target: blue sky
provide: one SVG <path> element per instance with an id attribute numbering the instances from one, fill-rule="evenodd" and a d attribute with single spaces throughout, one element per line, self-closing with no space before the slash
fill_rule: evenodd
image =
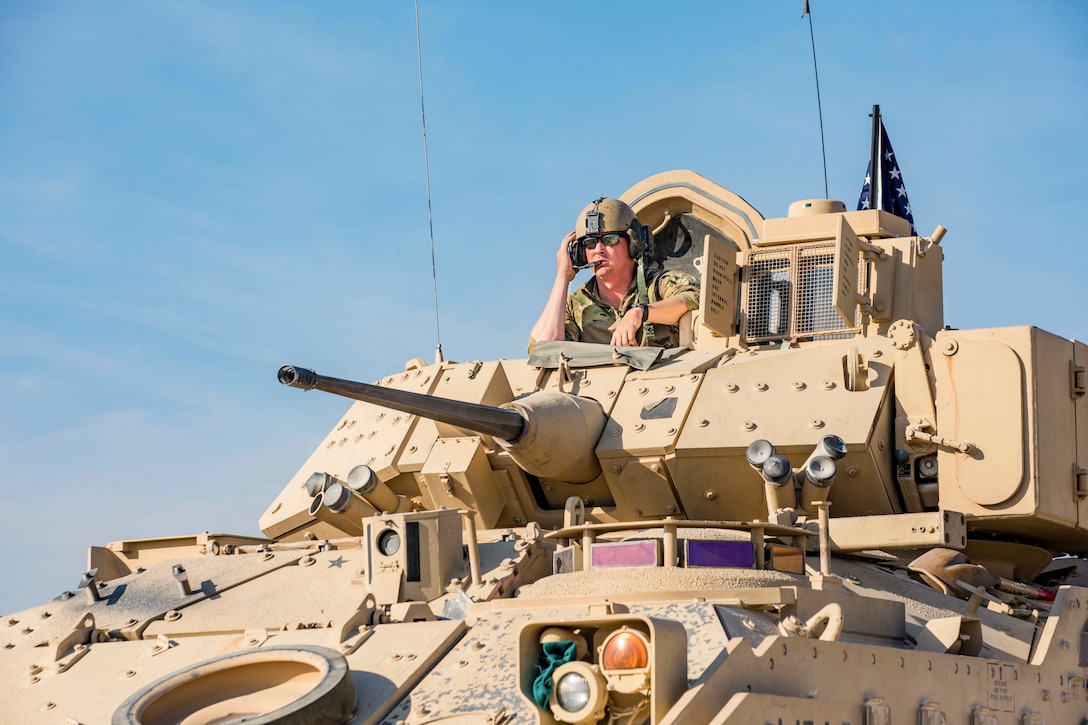
<path id="1" fill-rule="evenodd" d="M 257 519 L 347 406 L 335 397 L 284 390 L 274 379 L 282 362 L 367 381 L 401 369 L 408 358 L 434 358 L 435 323 L 413 3 L 407 2 L 8 2 L 0 5 L 0 511 L 10 550 L 0 563 L 0 613 L 41 603 L 79 582 L 88 546 L 120 539 L 214 531 L 257 535 Z M 554 275 L 554 248 L 589 198 L 617 194 L 655 172 L 688 167 L 738 193 L 768 217 L 783 216 L 791 200 L 823 196 L 823 173 L 808 21 L 800 17 L 801 0 L 759 2 L 440 3 L 422 0 L 420 10 L 442 344 L 449 360 L 519 358 Z M 946 324 L 964 328 L 1032 324 L 1069 338 L 1087 340 L 1083 175 L 1088 159 L 1088 6 L 1080 2 L 813 2 L 831 197 L 856 205 L 867 162 L 871 105 L 880 104 L 922 234 L 944 224 Z"/>

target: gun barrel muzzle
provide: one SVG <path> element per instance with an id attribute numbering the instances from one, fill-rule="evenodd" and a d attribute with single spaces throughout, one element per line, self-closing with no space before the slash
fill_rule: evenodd
<path id="1" fill-rule="evenodd" d="M 312 390 L 316 385 L 318 376 L 313 370 L 304 368 L 299 368 L 289 365 L 283 365 L 279 370 L 277 376 L 280 383 L 290 387 L 299 388 L 305 390 Z"/>

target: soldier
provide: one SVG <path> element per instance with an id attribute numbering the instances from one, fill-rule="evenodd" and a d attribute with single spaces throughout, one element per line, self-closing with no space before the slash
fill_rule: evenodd
<path id="1" fill-rule="evenodd" d="M 679 343 L 678 321 L 685 313 L 699 306 L 698 282 L 689 275 L 673 270 L 646 272 L 644 262 L 650 254 L 650 232 L 636 217 L 630 206 L 616 199 L 600 198 L 583 209 L 576 222 L 576 228 L 565 236 L 557 253 L 557 275 L 544 310 L 532 329 L 529 347 L 531 353 L 539 340 L 568 340 L 610 344 L 619 346 L 652 345 L 662 347 L 676 347 Z M 579 268 L 593 268 L 593 277 L 571 294 L 566 293 Z"/>

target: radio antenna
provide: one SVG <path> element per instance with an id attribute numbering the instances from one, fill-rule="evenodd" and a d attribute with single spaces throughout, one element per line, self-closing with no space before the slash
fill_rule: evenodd
<path id="1" fill-rule="evenodd" d="M 430 236 L 435 313 L 436 340 L 435 363 L 440 363 L 444 361 L 440 334 L 438 294 L 432 207 L 429 171 L 429 156 L 427 144 L 423 78 L 419 21 L 419 1 L 415 0 L 415 17 L 417 41 L 417 57 L 419 73 L 421 104 L 421 110 L 425 164 L 428 217 Z"/>
<path id="2" fill-rule="evenodd" d="M 820 94 L 814 37 L 812 18 L 808 0 L 804 0 L 802 17 L 808 14 L 810 29 L 810 35 L 812 46 L 819 116 L 821 139 L 821 145 L 823 157 L 823 165 L 825 188 L 825 198 L 829 198 L 828 188 L 827 173 L 826 150 L 824 138 L 824 131 L 822 115 L 822 107 Z"/>

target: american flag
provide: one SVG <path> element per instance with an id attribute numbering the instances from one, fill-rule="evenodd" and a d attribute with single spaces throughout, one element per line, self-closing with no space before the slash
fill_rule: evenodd
<path id="1" fill-rule="evenodd" d="M 871 208 L 888 211 L 911 222 L 911 234 L 917 234 L 912 213 L 901 172 L 881 118 L 880 123 L 880 139 L 876 154 L 877 169 L 874 177 L 871 159 L 866 175 L 865 180 L 859 199 L 857 209 L 862 210 Z M 872 190 L 875 177 L 876 195 Z"/>

